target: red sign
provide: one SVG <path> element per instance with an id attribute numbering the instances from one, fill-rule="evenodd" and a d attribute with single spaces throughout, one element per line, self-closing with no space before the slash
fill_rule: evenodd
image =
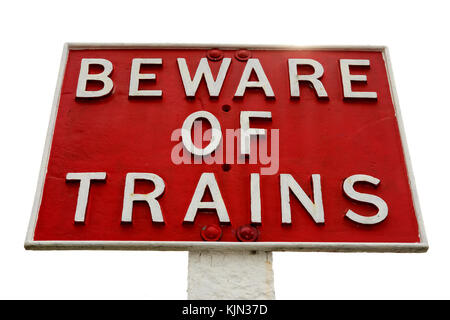
<path id="1" fill-rule="evenodd" d="M 395 251 L 426 251 L 427 244 L 423 228 L 386 49 L 371 47 L 338 47 L 332 48 L 169 46 L 147 45 L 70 45 L 65 48 L 35 203 L 25 246 L 30 249 L 81 248 L 187 249 L 194 248 L 239 248 L 268 250 Z"/>

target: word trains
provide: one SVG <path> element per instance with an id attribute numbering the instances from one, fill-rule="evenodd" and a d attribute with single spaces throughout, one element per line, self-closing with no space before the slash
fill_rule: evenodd
<path id="1" fill-rule="evenodd" d="M 156 223 L 164 223 L 162 209 L 157 199 L 163 195 L 165 188 L 165 183 L 161 177 L 152 173 L 127 173 L 124 191 L 121 223 L 132 223 L 132 214 L 133 202 L 140 201 L 147 202 L 150 209 L 152 221 Z M 292 192 L 316 223 L 321 224 L 325 223 L 324 206 L 323 208 L 320 174 L 312 174 L 313 198 L 312 201 L 291 174 L 280 174 L 281 212 L 281 219 L 283 224 L 291 224 L 290 192 Z M 221 223 L 231 223 L 227 210 L 214 174 L 210 173 L 202 173 L 198 182 L 196 188 L 186 212 L 183 222 L 194 222 L 198 209 L 209 209 L 215 211 Z M 356 174 L 345 179 L 343 185 L 343 192 L 350 198 L 357 201 L 371 204 L 377 207 L 378 211 L 375 215 L 369 216 L 361 215 L 351 210 L 346 211 L 346 217 L 357 223 L 364 224 L 376 224 L 384 220 L 388 214 L 388 207 L 385 201 L 378 196 L 354 191 L 354 183 L 363 182 L 377 186 L 381 180 L 371 176 L 362 174 Z M 70 173 L 66 174 L 66 180 L 76 180 L 80 181 L 75 217 L 75 222 L 84 223 L 91 180 L 106 180 L 106 172 L 85 172 L 83 173 Z M 261 223 L 260 175 L 253 172 L 250 176 L 251 206 L 251 223 Z M 144 180 L 152 182 L 155 187 L 152 192 L 145 194 L 135 194 L 134 189 L 136 180 Z M 202 201 L 203 196 L 208 190 L 212 197 L 212 201 Z"/>

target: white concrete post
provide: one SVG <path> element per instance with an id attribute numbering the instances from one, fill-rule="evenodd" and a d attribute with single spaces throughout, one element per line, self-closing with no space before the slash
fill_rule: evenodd
<path id="1" fill-rule="evenodd" d="M 274 279 L 272 265 L 272 252 L 256 251 L 202 251 L 189 251 L 188 279 L 188 299 L 197 300 L 203 300 L 207 299 L 218 300 L 234 299 L 239 300 L 275 299 L 274 286 Z"/>

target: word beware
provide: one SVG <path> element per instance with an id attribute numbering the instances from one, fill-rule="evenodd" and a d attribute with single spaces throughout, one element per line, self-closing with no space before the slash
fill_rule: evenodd
<path id="1" fill-rule="evenodd" d="M 76 93 L 76 98 L 96 98 L 106 96 L 112 92 L 114 85 L 113 80 L 109 77 L 113 70 L 113 64 L 108 59 L 91 59 L 83 58 L 81 64 Z M 218 74 L 214 80 L 207 58 L 201 58 L 193 78 L 191 77 L 185 58 L 177 58 L 178 66 L 186 97 L 194 97 L 202 79 L 205 79 L 210 97 L 219 97 L 221 90 L 231 63 L 231 58 L 223 58 Z M 290 93 L 291 97 L 300 98 L 299 82 L 307 82 L 311 84 L 315 91 L 318 98 L 327 98 L 328 94 L 323 84 L 320 80 L 324 74 L 324 69 L 321 63 L 313 59 L 287 59 L 289 74 Z M 243 97 L 247 88 L 261 88 L 267 98 L 274 98 L 275 94 L 267 76 L 258 58 L 248 59 L 233 97 Z M 370 67 L 370 59 L 340 59 L 339 63 L 341 74 L 341 80 L 344 98 L 349 99 L 361 98 L 368 99 L 377 99 L 377 92 L 352 91 L 352 82 L 367 82 L 367 76 L 350 74 L 350 66 Z M 129 97 L 162 97 L 163 93 L 162 89 L 148 90 L 139 89 L 140 80 L 156 80 L 156 73 L 140 73 L 141 65 L 163 65 L 163 58 L 133 58 L 131 64 L 129 91 Z M 103 82 L 103 88 L 96 90 L 87 90 L 87 85 L 89 81 Z M 298 75 L 298 66 L 308 66 L 314 69 L 312 74 Z M 102 72 L 93 74 L 89 73 L 91 66 L 99 66 L 103 68 Z M 256 74 L 257 80 L 250 80 L 252 74 Z"/>

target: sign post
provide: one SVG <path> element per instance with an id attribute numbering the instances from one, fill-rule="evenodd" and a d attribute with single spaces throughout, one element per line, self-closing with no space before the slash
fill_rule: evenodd
<path id="1" fill-rule="evenodd" d="M 220 300 L 252 300 L 275 299 L 274 284 L 274 278 L 272 266 L 272 252 L 258 251 L 219 251 L 189 251 L 188 280 L 188 299 L 199 300 L 203 299 Z"/>
<path id="2" fill-rule="evenodd" d="M 112 44 L 66 44 L 64 51 L 33 210 L 25 244 L 26 249 L 149 250 L 189 250 L 189 298 L 274 298 L 272 262 L 272 251 L 354 251 L 377 252 L 425 252 L 428 247 L 416 192 L 387 49 L 383 47 L 317 47 Z"/>

